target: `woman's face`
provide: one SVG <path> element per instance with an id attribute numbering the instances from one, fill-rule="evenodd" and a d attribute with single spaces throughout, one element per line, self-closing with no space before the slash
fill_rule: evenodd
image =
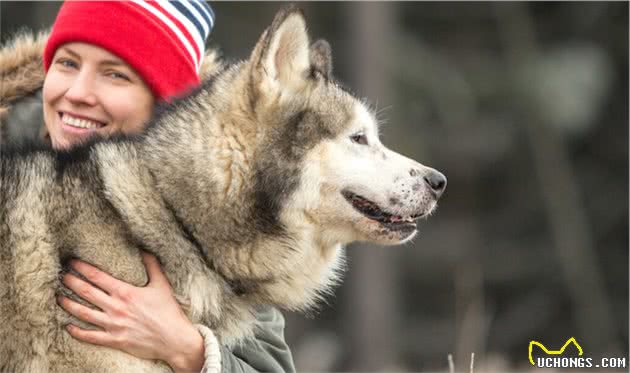
<path id="1" fill-rule="evenodd" d="M 107 136 L 118 133 L 132 134 L 141 132 L 150 118 L 154 102 L 154 98 L 151 91 L 138 74 L 125 62 L 113 54 L 102 48 L 87 43 L 73 42 L 61 46 L 56 51 L 44 82 L 43 91 L 44 120 L 54 148 L 59 149 L 69 148 L 96 134 Z"/>

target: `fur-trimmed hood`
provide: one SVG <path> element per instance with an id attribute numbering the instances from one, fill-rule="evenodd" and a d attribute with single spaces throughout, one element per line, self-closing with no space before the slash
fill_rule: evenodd
<path id="1" fill-rule="evenodd" d="M 50 32 L 44 31 L 37 34 L 25 32 L 17 35 L 0 47 L 0 144 L 4 143 L 8 116 L 10 109 L 23 98 L 33 95 L 42 88 L 45 76 L 42 57 L 45 45 Z M 221 69 L 223 64 L 216 49 L 208 48 L 205 55 L 200 71 L 200 79 L 203 81 Z"/>
<path id="2" fill-rule="evenodd" d="M 11 40 L 0 49 L 0 123 L 4 119 L 13 103 L 24 97 L 34 93 L 42 87 L 45 76 L 42 59 L 42 55 L 49 32 L 43 32 L 36 35 L 25 33 L 20 34 Z"/>

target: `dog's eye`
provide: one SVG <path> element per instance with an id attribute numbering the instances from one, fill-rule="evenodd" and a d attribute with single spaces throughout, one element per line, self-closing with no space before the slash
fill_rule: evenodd
<path id="1" fill-rule="evenodd" d="M 364 134 L 360 133 L 359 133 L 351 136 L 351 140 L 356 143 L 362 145 L 367 145 L 368 143 L 367 138 Z"/>

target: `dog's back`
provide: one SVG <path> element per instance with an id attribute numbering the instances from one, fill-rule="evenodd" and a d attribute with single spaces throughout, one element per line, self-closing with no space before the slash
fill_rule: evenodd
<path id="1" fill-rule="evenodd" d="M 101 193 L 97 167 L 89 158 L 90 151 L 86 148 L 83 156 L 80 150 L 74 153 L 60 154 L 47 151 L 0 152 L 0 266 L 0 372 L 75 371 L 79 369 L 91 371 L 102 371 L 150 368 L 163 365 L 139 360 L 121 352 L 86 344 L 73 339 L 63 328 L 71 319 L 56 303 L 56 297 L 62 290 L 60 278 L 64 261 L 77 256 L 110 267 L 112 273 L 126 273 L 114 267 L 116 263 L 102 258 L 124 257 L 128 267 L 136 267 L 126 272 L 137 274 L 128 277 L 134 282 L 146 281 L 146 276 L 139 260 L 134 260 L 138 253 L 126 237 L 124 225 Z M 72 323 L 85 325 L 73 318 Z"/>
<path id="2" fill-rule="evenodd" d="M 58 277 L 60 270 L 59 256 L 52 253 L 58 250 L 53 230 L 48 226 L 49 208 L 48 201 L 53 200 L 52 196 L 54 192 L 53 163 L 50 155 L 35 152 L 28 154 L 2 152 L 0 159 L 0 242 L 0 343 L 0 367 L 3 372 L 20 371 L 43 371 L 49 368 L 48 353 L 52 346 L 63 346 L 62 336 L 55 322 L 58 316 L 58 311 L 55 307 L 55 292 L 58 287 Z"/>
<path id="3" fill-rule="evenodd" d="M 50 185 L 49 162 L 40 161 L 35 154 L 28 156 L 15 155 L 10 157 L 4 154 L 0 159 L 0 243 L 0 331 L 0 368 L 4 371 L 40 371 L 47 367 L 47 360 L 45 356 L 54 337 L 52 322 L 54 318 L 54 291 L 55 287 L 50 286 L 51 280 L 56 281 L 59 266 L 52 267 L 48 255 L 43 254 L 52 250 L 54 245 L 45 221 L 46 217 L 45 205 L 41 203 L 45 195 L 46 187 Z"/>

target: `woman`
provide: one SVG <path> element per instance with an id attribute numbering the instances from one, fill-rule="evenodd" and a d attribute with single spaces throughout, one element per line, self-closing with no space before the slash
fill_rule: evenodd
<path id="1" fill-rule="evenodd" d="M 141 132 L 150 118 L 154 105 L 185 93 L 200 83 L 199 70 L 212 70 L 214 60 L 202 65 L 205 41 L 213 25 L 213 12 L 205 3 L 192 0 L 175 2 L 67 2 L 62 5 L 43 52 L 45 79 L 40 91 L 42 74 L 35 70 L 41 67 L 28 62 L 40 58 L 42 41 L 23 41 L 16 49 L 0 54 L 0 66 L 7 66 L 7 71 L 2 71 L 5 85 L 0 102 L 7 111 L 0 110 L 2 142 L 18 142 L 28 137 L 35 138 L 57 149 L 68 149 L 93 136 L 108 136 L 119 133 L 132 134 Z M 63 276 L 64 285 L 101 309 L 93 310 L 64 297 L 59 298 L 59 303 L 67 312 L 96 326 L 102 330 L 85 330 L 71 325 L 67 331 L 74 337 L 85 342 L 111 347 L 142 358 L 163 360 L 176 371 L 239 372 L 272 371 L 294 371 L 291 355 L 283 336 L 284 320 L 278 311 L 271 308 L 261 309 L 257 317 L 259 325 L 255 340 L 249 340 L 233 350 L 218 345 L 210 329 L 192 324 L 183 313 L 155 257 L 145 253 L 144 258 L 150 280 L 147 286 L 140 288 L 124 283 L 83 262 L 73 262 L 72 267 L 97 287 L 69 273 Z M 19 68 L 9 75 L 8 58 Z M 42 119 L 45 126 L 40 130 Z"/>

